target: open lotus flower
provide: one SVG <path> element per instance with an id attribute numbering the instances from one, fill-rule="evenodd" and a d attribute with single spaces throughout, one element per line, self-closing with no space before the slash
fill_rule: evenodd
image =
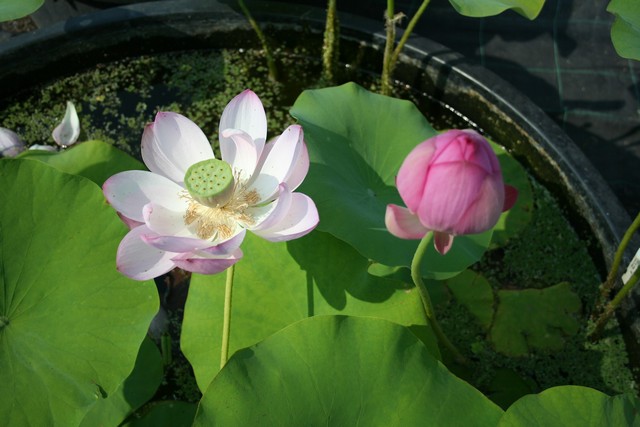
<path id="1" fill-rule="evenodd" d="M 403 162 L 396 180 L 398 190 L 407 208 L 391 204 L 387 206 L 385 221 L 388 230 L 397 237 L 408 239 L 421 239 L 428 231 L 433 231 L 435 248 L 439 253 L 444 254 L 451 248 L 455 235 L 481 233 L 494 227 L 502 212 L 511 208 L 517 199 L 517 189 L 504 184 L 498 160 L 487 140 L 473 130 L 450 130 L 427 140 L 415 147 Z"/>
<path id="2" fill-rule="evenodd" d="M 64 148 L 73 144 L 77 141 L 80 133 L 80 128 L 79 119 L 74 105 L 71 101 L 67 101 L 65 116 L 59 125 L 53 130 L 52 135 L 53 138 L 57 144 Z"/>
<path id="3" fill-rule="evenodd" d="M 25 144 L 18 135 L 14 132 L 8 129 L 0 127 L 0 157 L 14 157 L 16 156 L 25 149 Z"/>
<path id="4" fill-rule="evenodd" d="M 180 114 L 168 112 L 159 112 L 154 122 L 147 126 L 142 136 L 142 157 L 150 171 L 128 171 L 114 175 L 104 183 L 103 190 L 108 201 L 132 229 L 123 239 L 117 253 L 118 270 L 131 278 L 144 280 L 158 276 L 177 266 L 190 271 L 207 274 L 220 272 L 239 260 L 243 254 L 239 248 L 247 229 L 269 241 L 283 241 L 293 239 L 309 233 L 318 223 L 318 214 L 314 202 L 304 194 L 294 192 L 308 172 L 309 160 L 301 126 L 291 125 L 273 142 L 265 144 L 267 127 L 266 116 L 261 102 L 253 92 L 246 90 L 232 100 L 224 110 L 219 127 L 221 160 L 215 158 L 210 143 L 198 126 Z"/>

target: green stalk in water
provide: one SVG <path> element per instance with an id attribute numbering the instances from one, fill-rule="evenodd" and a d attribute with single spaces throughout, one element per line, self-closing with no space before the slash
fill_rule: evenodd
<path id="1" fill-rule="evenodd" d="M 337 15 L 336 4 L 337 0 L 329 0 L 328 2 L 326 23 L 324 36 L 322 60 L 323 62 L 323 78 L 327 83 L 331 83 L 334 81 L 339 53 L 338 49 L 339 43 L 339 20 Z"/>
<path id="2" fill-rule="evenodd" d="M 238 0 L 238 4 L 240 8 L 248 20 L 251 26 L 255 32 L 261 44 L 266 57 L 269 76 L 273 81 L 278 81 L 278 75 L 275 60 L 272 53 L 268 43 L 266 37 L 246 6 L 243 0 Z"/>

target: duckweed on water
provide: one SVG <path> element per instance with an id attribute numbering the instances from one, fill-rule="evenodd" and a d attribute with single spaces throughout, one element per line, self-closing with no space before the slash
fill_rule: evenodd
<path id="1" fill-rule="evenodd" d="M 593 387 L 611 394 L 636 391 L 622 337 L 617 330 L 596 344 L 586 341 L 585 321 L 598 291 L 599 275 L 587 253 L 586 245 L 569 226 L 557 204 L 541 186 L 533 183 L 535 200 L 533 218 L 528 228 L 505 247 L 489 252 L 475 268 L 487 278 L 494 301 L 483 315 L 481 320 L 453 296 L 446 283 L 440 287 L 438 308 L 443 328 L 460 349 L 465 349 L 474 363 L 474 370 L 456 372 L 505 406 L 521 395 L 561 384 L 575 384 Z M 175 111 L 187 116 L 200 126 L 216 146 L 219 115 L 229 100 L 247 87 L 259 94 L 267 113 L 269 136 L 294 122 L 287 112 L 301 89 L 316 85 L 320 71 L 318 66 L 300 61 L 300 56 L 280 56 L 281 66 L 296 84 L 285 86 L 269 80 L 261 53 L 255 50 L 220 50 L 146 56 L 104 64 L 4 101 L 0 105 L 0 126 L 15 130 L 27 144 L 52 144 L 51 131 L 63 115 L 67 99 L 74 102 L 81 120 L 81 140 L 98 139 L 112 144 L 140 159 L 140 138 L 145 124 L 151 122 L 158 111 Z M 563 282 L 570 283 L 565 288 L 579 297 L 580 309 L 566 313 L 566 321 L 574 320 L 578 330 L 565 334 L 563 346 L 550 351 L 533 350 L 525 356 L 511 357 L 496 351 L 490 337 L 501 290 L 545 289 Z M 188 369 L 177 370 L 181 377 Z"/>

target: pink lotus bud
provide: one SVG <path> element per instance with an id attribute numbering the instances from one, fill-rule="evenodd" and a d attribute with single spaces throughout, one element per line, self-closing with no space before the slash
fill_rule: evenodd
<path id="1" fill-rule="evenodd" d="M 509 209 L 515 202 L 518 193 L 515 188 L 504 185 L 499 163 L 497 158 L 488 142 L 479 134 L 472 130 L 450 130 L 427 140 L 418 145 L 407 157 L 400 168 L 396 182 L 400 195 L 408 208 L 404 208 L 394 205 L 388 205 L 385 221 L 390 232 L 398 237 L 410 239 L 420 239 L 429 231 L 434 231 L 434 242 L 437 250 L 443 254 L 449 250 L 455 235 L 480 233 L 490 229 L 496 224 L 502 211 Z"/>

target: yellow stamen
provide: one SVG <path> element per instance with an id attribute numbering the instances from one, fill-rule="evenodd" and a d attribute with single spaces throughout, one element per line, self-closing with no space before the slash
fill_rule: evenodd
<path id="1" fill-rule="evenodd" d="M 247 212 L 248 208 L 258 203 L 261 198 L 255 189 L 248 191 L 244 183 L 240 183 L 240 179 L 236 179 L 233 190 L 233 194 L 225 204 L 213 207 L 202 204 L 193 198 L 190 193 L 186 191 L 181 195 L 188 200 L 188 206 L 184 216 L 185 224 L 193 227 L 193 230 L 198 237 L 205 240 L 225 240 L 231 237 L 238 224 L 245 227 L 253 225 L 256 222 L 249 212 Z"/>

